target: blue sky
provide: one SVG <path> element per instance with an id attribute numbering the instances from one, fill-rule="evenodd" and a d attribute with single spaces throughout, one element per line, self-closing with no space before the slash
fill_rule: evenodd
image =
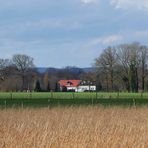
<path id="1" fill-rule="evenodd" d="M 129 43 L 134 41 L 138 41 L 143 44 L 148 45 L 147 39 L 148 37 L 148 0 L 58 0 L 60 1 L 52 0 L 5 0 L 0 0 L 0 53 L 1 51 L 0 58 L 11 58 L 13 54 L 19 53 L 22 54 L 26 54 L 33 57 L 36 66 L 53 67 L 61 67 L 70 66 L 87 67 L 91 66 L 95 58 L 99 56 L 103 49 L 110 45 L 117 45 L 121 43 Z"/>

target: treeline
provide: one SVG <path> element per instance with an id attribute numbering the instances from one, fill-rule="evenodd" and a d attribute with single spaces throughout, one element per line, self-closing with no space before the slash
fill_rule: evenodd
<path id="1" fill-rule="evenodd" d="M 144 45 L 139 44 L 141 43 L 133 42 L 135 43 L 127 44 L 122 44 L 115 47 L 107 47 L 99 57 L 95 59 L 95 63 L 94 65 L 96 68 L 96 72 L 95 77 L 97 84 L 97 86 L 98 90 L 103 91 L 122 91 L 135 92 L 142 91 L 140 92 L 147 91 L 148 91 L 148 67 L 147 69 L 148 63 L 148 47 Z"/>
<path id="2" fill-rule="evenodd" d="M 16 54 L 10 59 L 0 59 L 0 91 L 22 91 L 33 90 L 34 86 L 33 86 L 35 81 L 37 77 L 36 73 L 34 70 L 35 65 L 34 64 L 33 62 L 33 58 L 29 56 L 21 54 Z"/>
<path id="3" fill-rule="evenodd" d="M 27 55 L 21 54 L 15 54 L 9 59 L 0 59 L 0 91 L 7 91 L 5 92 L 11 91 L 15 92 L 32 91 L 42 92 L 59 91 L 59 86 L 58 81 L 62 79 L 87 79 L 87 75 L 89 75 L 89 74 L 84 72 L 82 69 L 75 67 L 70 67 L 70 66 L 57 70 L 53 68 L 51 69 L 52 68 L 47 69 L 43 74 L 39 72 L 37 67 L 35 67 L 33 58 Z"/>
<path id="4" fill-rule="evenodd" d="M 130 44 L 122 44 L 117 46 L 111 47 L 104 49 L 101 55 L 97 58 L 96 58 L 93 66 L 93 70 L 95 66 L 95 72 L 94 70 L 86 72 L 79 68 L 75 67 L 66 67 L 62 69 L 58 70 L 53 68 L 53 69 L 49 68 L 43 73 L 38 72 L 37 68 L 35 67 L 33 58 L 27 55 L 21 54 L 17 54 L 13 55 L 11 59 L 0 59 L 0 91 L 55 91 L 59 91 L 58 81 L 62 79 L 74 79 L 87 80 L 91 81 L 96 82 L 97 90 L 98 91 L 112 92 L 116 91 L 137 92 L 141 92 L 148 91 L 148 47 L 139 43 L 135 42 Z"/>

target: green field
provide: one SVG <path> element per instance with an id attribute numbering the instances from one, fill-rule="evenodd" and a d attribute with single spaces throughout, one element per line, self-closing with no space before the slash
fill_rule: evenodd
<path id="1" fill-rule="evenodd" d="M 134 99 L 148 99 L 148 93 L 113 93 L 95 92 L 91 92 L 77 93 L 67 92 L 65 93 L 61 92 L 57 92 L 41 93 L 34 93 L 36 92 L 30 93 L 13 93 L 1 92 L 0 95 L 0 99 L 48 99 L 52 98 L 59 99 L 90 99 Z"/>
<path id="2" fill-rule="evenodd" d="M 95 93 L 90 92 L 80 93 L 69 93 L 71 92 L 65 93 L 60 92 L 42 93 L 6 93 L 2 92 L 4 93 L 0 93 L 0 106 L 3 107 L 22 106 L 22 107 L 29 106 L 38 106 L 44 107 L 42 106 L 48 107 L 46 106 L 63 105 L 103 105 L 107 106 L 114 105 L 121 105 L 126 106 L 124 105 L 130 106 L 137 105 L 135 106 L 144 105 L 148 105 L 148 93 L 103 93 L 97 92 L 99 93 L 93 92 Z"/>

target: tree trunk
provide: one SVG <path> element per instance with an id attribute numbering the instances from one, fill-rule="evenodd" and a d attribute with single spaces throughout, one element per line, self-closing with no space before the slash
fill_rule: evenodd
<path id="1" fill-rule="evenodd" d="M 144 91 L 145 87 L 145 69 L 144 62 L 142 62 L 142 91 Z"/>
<path id="2" fill-rule="evenodd" d="M 22 90 L 23 92 L 25 88 L 24 84 L 25 86 L 25 76 L 26 75 L 22 74 Z"/>
<path id="3" fill-rule="evenodd" d="M 135 70 L 135 74 L 136 82 L 136 91 L 137 93 L 139 89 L 139 85 L 138 74 L 138 68 L 136 66 Z"/>
<path id="4" fill-rule="evenodd" d="M 113 80 L 114 82 L 113 77 L 114 79 L 113 74 L 113 70 L 111 70 L 111 88 L 113 92 L 114 87 L 113 89 L 114 86 L 112 85 L 114 85 L 113 82 L 114 84 Z"/>

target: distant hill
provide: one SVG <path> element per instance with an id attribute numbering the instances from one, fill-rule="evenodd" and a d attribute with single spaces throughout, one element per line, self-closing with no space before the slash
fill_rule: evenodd
<path id="1" fill-rule="evenodd" d="M 48 73 L 52 72 L 51 73 L 63 70 L 67 70 L 66 69 L 72 72 L 77 73 L 79 71 L 81 71 L 86 72 L 86 73 L 95 71 L 95 68 L 91 67 L 84 68 L 72 67 L 62 68 L 58 68 L 48 67 L 50 68 L 46 67 L 38 67 L 36 68 L 37 72 L 38 72 L 42 74 L 46 72 L 50 72 Z"/>
<path id="2" fill-rule="evenodd" d="M 89 67 L 87 68 L 82 68 L 83 71 L 87 73 L 90 72 L 94 72 L 95 70 L 95 68 L 93 67 Z"/>
<path id="3" fill-rule="evenodd" d="M 35 70 L 36 68 L 37 72 L 41 73 L 45 73 L 48 68 L 42 67 L 36 67 Z"/>

